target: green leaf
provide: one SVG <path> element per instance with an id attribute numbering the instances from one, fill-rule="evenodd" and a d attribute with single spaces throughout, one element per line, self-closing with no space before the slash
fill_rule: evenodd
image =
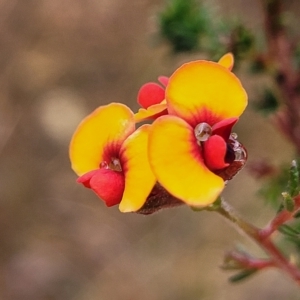
<path id="1" fill-rule="evenodd" d="M 292 237 L 298 237 L 299 239 L 300 235 L 300 231 L 299 231 L 296 229 L 288 225 L 285 224 L 281 225 L 278 229 L 278 231 L 285 235 Z"/>
<path id="2" fill-rule="evenodd" d="M 292 163 L 289 173 L 289 186 L 288 184 L 289 190 L 289 194 L 293 197 L 299 194 L 299 171 L 298 166 L 296 160 L 293 160 Z"/>
<path id="3" fill-rule="evenodd" d="M 282 198 L 281 195 L 282 191 L 286 190 L 288 179 L 288 169 L 286 166 L 282 166 L 279 171 L 278 173 L 279 174 L 272 177 L 263 185 L 259 191 L 260 196 L 265 199 L 267 203 L 271 205 L 273 208 L 277 210 L 279 206 L 280 206 L 282 202 Z M 283 208 L 283 204 L 281 208 L 282 210 Z"/>
<path id="4" fill-rule="evenodd" d="M 234 275 L 229 278 L 229 281 L 233 283 L 236 283 L 248 278 L 253 275 L 253 274 L 257 272 L 257 269 L 246 269 L 248 270 L 244 270 Z"/>
<path id="5" fill-rule="evenodd" d="M 280 210 L 286 208 L 282 200 L 282 192 L 285 191 L 292 197 L 293 197 L 299 193 L 299 168 L 298 163 L 292 162 L 292 167 L 285 165 L 281 166 L 276 175 L 267 180 L 259 191 L 260 196 L 261 196 L 270 204 L 276 209 L 280 206 Z"/>
<path id="6" fill-rule="evenodd" d="M 280 226 L 280 228 L 278 229 L 284 236 L 284 243 L 286 243 L 287 242 L 292 244 L 296 249 L 297 254 L 300 255 L 300 224 L 299 219 L 294 219 L 293 224 L 287 226 L 287 225 Z"/>
<path id="7" fill-rule="evenodd" d="M 283 205 L 286 210 L 290 212 L 292 212 L 294 210 L 295 206 L 294 200 L 289 193 L 285 192 L 282 193 L 283 199 Z"/>

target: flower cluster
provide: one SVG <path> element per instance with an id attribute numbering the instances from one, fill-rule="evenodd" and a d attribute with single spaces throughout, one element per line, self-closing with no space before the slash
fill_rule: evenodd
<path id="1" fill-rule="evenodd" d="M 143 207 L 156 207 L 151 213 L 166 205 L 168 194 L 171 204 L 185 203 L 194 207 L 204 207 L 213 203 L 223 190 L 227 180 L 231 179 L 242 167 L 246 160 L 246 150 L 237 140 L 232 128 L 247 105 L 247 95 L 239 80 L 231 71 L 233 64 L 233 55 L 225 54 L 218 63 L 202 60 L 194 61 L 181 66 L 168 78 L 163 76 L 158 78 L 161 85 L 154 83 L 147 83 L 142 86 L 138 94 L 139 111 L 135 114 L 124 104 L 112 103 L 98 108 L 80 123 L 73 136 L 70 146 L 70 158 L 73 170 L 79 175 L 78 182 L 91 189 L 109 206 L 118 204 L 121 212 L 143 212 Z M 151 124 L 137 125 L 146 120 Z"/>

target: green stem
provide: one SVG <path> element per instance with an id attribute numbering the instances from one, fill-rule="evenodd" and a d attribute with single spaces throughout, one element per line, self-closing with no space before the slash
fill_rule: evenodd
<path id="1" fill-rule="evenodd" d="M 227 202 L 223 199 L 221 199 L 220 205 L 214 210 L 224 217 L 237 227 L 240 231 L 255 240 L 259 237 L 259 230 L 258 228 L 242 219 Z"/>
<path id="2" fill-rule="evenodd" d="M 214 210 L 231 222 L 233 224 L 241 231 L 256 242 L 265 252 L 269 254 L 275 266 L 280 269 L 284 271 L 300 286 L 300 270 L 290 263 L 282 254 L 271 240 L 270 236 L 264 236 L 260 234 L 260 229 L 245 221 L 239 216 L 229 204 L 222 199 L 219 205 Z"/>

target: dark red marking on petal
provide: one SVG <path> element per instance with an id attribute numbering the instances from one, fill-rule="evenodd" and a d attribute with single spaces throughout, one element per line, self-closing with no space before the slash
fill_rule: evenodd
<path id="1" fill-rule="evenodd" d="M 203 143 L 204 145 L 203 153 L 206 166 L 211 170 L 215 170 L 222 169 L 228 166 L 229 164 L 225 162 L 225 158 L 227 150 L 227 145 L 222 137 L 218 135 L 212 135 L 207 141 Z"/>
<path id="2" fill-rule="evenodd" d="M 109 165 L 113 158 L 118 158 L 119 156 L 119 152 L 122 145 L 123 141 L 108 141 L 103 150 L 102 160 L 107 162 Z M 99 164 L 99 168 L 101 168 L 100 166 Z M 104 128 L 103 130 L 105 130 Z"/>
<path id="3" fill-rule="evenodd" d="M 125 186 L 125 181 L 123 173 L 115 171 L 108 169 L 99 169 L 87 173 L 82 176 L 78 178 L 77 182 L 82 183 L 87 187 L 92 189 L 105 203 L 109 207 L 120 203 L 121 202 Z"/>
<path id="4" fill-rule="evenodd" d="M 238 118 L 231 118 L 220 121 L 212 126 L 212 131 L 214 135 L 216 135 L 215 134 L 220 136 L 226 141 L 228 140 L 232 130 L 232 128 L 238 120 Z"/>
<path id="5" fill-rule="evenodd" d="M 165 90 L 159 85 L 156 83 L 150 82 L 143 85 L 138 92 L 137 101 L 143 108 L 147 108 L 152 105 L 161 103 L 165 98 Z"/>
<path id="6" fill-rule="evenodd" d="M 194 127 L 200 123 L 204 122 L 212 126 L 222 120 L 222 117 L 217 115 L 212 111 L 211 110 L 206 108 L 207 107 L 202 107 L 200 108 L 194 107 L 192 111 L 189 111 L 185 116 L 182 114 L 173 109 L 172 106 L 168 105 L 168 111 L 170 115 L 174 115 L 184 119 L 187 123 L 193 127 Z"/>

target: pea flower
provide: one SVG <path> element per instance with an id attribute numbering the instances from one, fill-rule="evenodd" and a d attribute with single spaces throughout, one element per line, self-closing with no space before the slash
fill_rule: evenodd
<path id="1" fill-rule="evenodd" d="M 227 55 L 217 63 L 201 60 L 185 64 L 175 71 L 169 79 L 165 93 L 168 115 L 161 116 L 154 121 L 151 127 L 149 137 L 149 158 L 152 169 L 159 183 L 172 195 L 190 205 L 201 207 L 209 205 L 215 201 L 224 188 L 226 180 L 230 179 L 234 175 L 237 161 L 246 162 L 246 152 L 242 145 L 238 142 L 235 135 L 230 132 L 247 105 L 247 95 L 237 77 L 230 71 L 233 65 L 232 55 Z"/>
<path id="2" fill-rule="evenodd" d="M 148 135 L 150 125 L 144 125 L 135 130 L 134 114 L 128 107 L 122 104 L 114 103 L 104 106 L 100 106 L 80 123 L 73 136 L 70 145 L 69 154 L 73 170 L 80 176 L 77 181 L 86 187 L 91 189 L 104 201 L 107 206 L 112 206 L 120 203 L 119 208 L 122 212 L 137 211 L 143 206 L 156 181 L 155 177 L 150 168 L 148 160 Z"/>
<path id="3" fill-rule="evenodd" d="M 169 78 L 165 76 L 159 76 L 158 79 L 161 85 L 154 82 L 149 82 L 143 85 L 139 90 L 137 100 L 138 104 L 142 107 L 135 115 L 135 120 L 137 123 L 148 119 L 155 119 L 163 115 L 167 115 L 167 107 L 165 97 L 165 89 L 169 82 Z M 234 61 L 234 56 L 230 53 L 228 53 L 221 57 L 221 59 L 217 62 L 231 71 L 233 67 Z"/>

